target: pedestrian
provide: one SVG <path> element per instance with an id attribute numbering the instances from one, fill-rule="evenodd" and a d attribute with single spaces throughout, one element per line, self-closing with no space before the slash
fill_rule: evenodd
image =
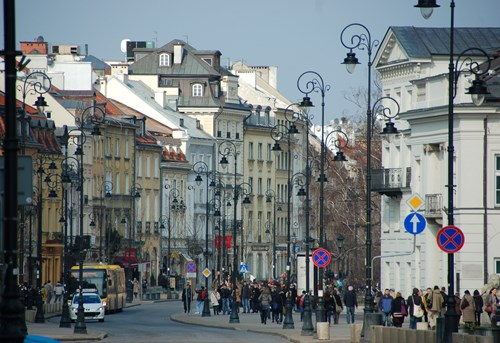
<path id="1" fill-rule="evenodd" d="M 221 296 L 223 303 L 223 307 L 222 309 L 223 315 L 232 313 L 231 312 L 230 303 L 230 298 L 231 292 L 228 287 L 227 284 L 223 285 L 221 292 Z"/>
<path id="2" fill-rule="evenodd" d="M 235 300 L 237 305 L 236 306 L 237 313 L 239 313 L 239 309 L 241 305 L 241 293 L 240 288 L 237 284 L 237 286 L 235 290 Z"/>
<path id="3" fill-rule="evenodd" d="M 425 310 L 424 317 L 425 322 L 429 323 L 427 324 L 428 328 L 430 328 L 429 321 L 430 309 L 432 306 L 432 288 L 428 287 L 426 290 L 426 294 L 422 297 L 424 305 Z"/>
<path id="4" fill-rule="evenodd" d="M 343 301 L 346 308 L 346 316 L 347 324 L 354 324 L 355 320 L 355 310 L 358 306 L 357 297 L 355 292 L 353 286 L 349 286 L 347 291 L 344 295 Z"/>
<path id="5" fill-rule="evenodd" d="M 393 319 L 392 317 L 393 326 L 396 327 L 402 327 L 405 318 L 408 314 L 407 306 L 405 301 L 400 292 L 396 292 L 396 296 L 393 301 L 392 308 L 392 313 Z"/>
<path id="6" fill-rule="evenodd" d="M 250 313 L 250 303 L 251 291 L 250 287 L 246 281 L 244 281 L 241 290 L 241 294 L 243 309 L 243 313 Z"/>
<path id="7" fill-rule="evenodd" d="M 142 294 L 145 294 L 147 290 L 148 286 L 148 283 L 146 278 L 143 278 L 142 283 Z"/>
<path id="8" fill-rule="evenodd" d="M 462 299 L 460 297 L 458 292 L 456 292 L 454 296 L 455 304 L 455 310 L 457 315 L 456 320 L 457 324 L 457 328 L 460 322 L 460 317 L 462 316 L 462 312 L 461 303 Z"/>
<path id="9" fill-rule="evenodd" d="M 431 329 L 435 329 L 436 324 L 436 320 L 440 315 L 441 312 L 443 308 L 444 300 L 445 300 L 437 285 L 435 285 L 432 294 L 429 298 L 430 298 L 429 323 Z"/>
<path id="10" fill-rule="evenodd" d="M 497 291 L 497 287 L 493 287 L 486 298 L 486 304 L 485 311 L 488 315 L 491 318 L 494 314 L 496 310 L 496 306 L 499 302 L 499 300 L 496 295 Z"/>
<path id="11" fill-rule="evenodd" d="M 190 308 L 193 297 L 192 291 L 190 283 L 188 283 L 186 287 L 183 290 L 182 295 L 181 297 L 183 302 L 184 308 L 185 313 L 190 313 Z"/>
<path id="12" fill-rule="evenodd" d="M 334 305 L 335 309 L 333 313 L 334 320 L 334 324 L 339 324 L 339 320 L 340 314 L 343 310 L 343 305 L 338 291 L 337 288 L 333 288 L 332 299 L 333 297 Z"/>
<path id="13" fill-rule="evenodd" d="M 218 288 L 214 288 L 210 294 L 210 299 L 213 309 L 214 315 L 218 315 L 219 313 L 219 307 L 220 295 L 217 289 Z"/>
<path id="14" fill-rule="evenodd" d="M 46 299 L 46 303 L 50 304 L 53 294 L 53 290 L 50 279 L 48 280 L 44 287 L 45 289 Z"/>
<path id="15" fill-rule="evenodd" d="M 62 296 L 64 292 L 64 288 L 62 283 L 60 282 L 62 281 L 58 281 L 55 286 L 54 290 L 55 298 L 54 302 L 57 303 L 62 300 Z"/>
<path id="16" fill-rule="evenodd" d="M 140 290 L 140 284 L 138 280 L 136 279 L 138 278 L 134 278 L 133 281 L 133 288 L 134 298 L 137 299 L 138 294 Z"/>
<path id="17" fill-rule="evenodd" d="M 196 298 L 196 307 L 195 314 L 201 314 L 203 310 L 203 305 L 204 297 L 205 295 L 206 297 L 204 285 L 203 287 L 202 285 L 200 289 L 196 289 L 196 293 L 197 297 Z"/>
<path id="18" fill-rule="evenodd" d="M 481 324 L 481 318 L 483 311 L 484 302 L 482 297 L 477 289 L 473 291 L 473 297 L 475 305 L 476 311 L 475 309 L 476 321 L 477 325 L 480 326 Z"/>
<path id="19" fill-rule="evenodd" d="M 251 301 L 252 313 L 256 313 L 259 312 L 259 302 L 258 298 L 259 298 L 261 292 L 258 286 L 259 285 L 255 283 L 252 288 L 252 297 Z"/>
<path id="20" fill-rule="evenodd" d="M 392 314 L 392 308 L 393 298 L 390 294 L 390 293 L 389 289 L 385 289 L 384 293 L 379 303 L 379 308 L 382 314 L 382 322 L 384 326 L 391 326 L 392 324 L 391 320 Z"/>
<path id="21" fill-rule="evenodd" d="M 475 327 L 476 323 L 476 305 L 474 299 L 471 295 L 469 291 L 470 290 L 465 290 L 464 295 L 461 300 L 460 304 L 460 308 L 462 312 L 462 318 L 465 325 L 469 327 Z"/>
<path id="22" fill-rule="evenodd" d="M 333 299 L 333 296 L 330 289 L 328 288 L 327 288 L 324 293 L 324 307 L 326 315 L 326 320 L 328 323 L 330 327 L 331 325 L 331 321 L 333 314 L 335 310 L 335 303 Z"/>
<path id="23" fill-rule="evenodd" d="M 261 323 L 265 325 L 267 324 L 268 313 L 272 299 L 271 298 L 271 292 L 269 288 L 265 284 L 262 288 L 261 293 L 259 297 L 260 307 Z"/>
<path id="24" fill-rule="evenodd" d="M 412 294 L 408 297 L 407 302 L 408 313 L 410 317 L 410 321 L 409 328 L 412 329 L 417 329 L 417 322 L 422 322 L 422 318 L 424 315 L 424 311 L 425 307 L 423 303 L 421 295 L 422 295 L 421 291 L 417 288 L 414 288 Z"/>

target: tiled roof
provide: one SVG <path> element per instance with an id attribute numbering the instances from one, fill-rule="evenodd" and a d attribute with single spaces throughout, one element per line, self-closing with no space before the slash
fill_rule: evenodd
<path id="1" fill-rule="evenodd" d="M 431 28 L 409 27 L 398 27 L 394 26 L 389 28 L 388 32 L 393 31 L 397 39 L 407 54 L 412 58 L 429 58 L 433 55 L 449 55 L 449 44 L 450 28 Z M 469 27 L 471 28 L 454 28 L 454 51 L 457 55 L 468 48 L 479 47 L 484 50 L 490 55 L 495 55 L 496 50 L 500 47 L 500 28 Z"/>

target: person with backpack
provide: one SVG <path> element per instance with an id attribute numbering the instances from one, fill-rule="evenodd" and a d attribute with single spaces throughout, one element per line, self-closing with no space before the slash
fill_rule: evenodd
<path id="1" fill-rule="evenodd" d="M 392 310 L 393 297 L 390 294 L 390 293 L 389 289 L 385 289 L 384 294 L 380 300 L 379 304 L 379 308 L 383 316 L 383 318 L 382 322 L 384 326 L 391 326 L 392 324 L 391 320 Z"/>

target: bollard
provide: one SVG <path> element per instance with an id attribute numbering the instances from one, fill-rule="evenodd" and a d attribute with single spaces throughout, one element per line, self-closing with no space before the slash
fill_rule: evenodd
<path id="1" fill-rule="evenodd" d="M 329 340 L 330 338 L 330 332 L 329 323 L 327 322 L 318 322 L 316 323 L 317 327 L 317 339 L 320 340 Z"/>

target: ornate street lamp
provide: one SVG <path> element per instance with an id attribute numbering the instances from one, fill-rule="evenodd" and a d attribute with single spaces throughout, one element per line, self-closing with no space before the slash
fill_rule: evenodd
<path id="1" fill-rule="evenodd" d="M 372 52 L 379 44 L 378 40 L 372 40 L 370 32 L 365 25 L 354 23 L 345 27 L 341 32 L 340 39 L 343 46 L 350 50 L 344 60 L 343 64 L 345 64 L 349 73 L 353 73 L 356 65 L 360 63 L 353 52 L 356 49 L 366 51 L 368 56 L 368 60 L 367 64 L 368 68 L 367 89 L 368 89 L 367 100 L 367 112 L 366 116 L 367 122 L 366 126 L 367 130 L 366 135 L 367 139 L 366 180 L 366 270 L 365 278 L 366 276 L 364 316 L 362 336 L 368 336 L 369 332 L 369 326 L 373 324 L 382 323 L 382 319 L 380 314 L 374 313 L 374 305 L 372 293 L 372 281 L 371 277 L 372 273 L 372 231 L 371 214 L 372 210 L 371 201 L 371 181 L 372 177 L 371 162 L 371 145 L 373 121 L 371 102 L 371 70 L 373 62 L 372 56 Z M 351 30 L 357 30 L 361 30 L 361 34 L 355 34 L 346 39 L 346 37 Z"/>
<path id="2" fill-rule="evenodd" d="M 488 92 L 482 81 L 482 76 L 486 75 L 490 69 L 491 60 L 489 56 L 484 50 L 477 48 L 469 48 L 459 54 L 456 63 L 454 61 L 454 16 L 455 0 L 450 0 L 450 28 L 449 51 L 448 101 L 448 182 L 447 186 L 448 196 L 447 218 L 449 227 L 454 225 L 454 200 L 455 186 L 453 182 L 454 176 L 454 105 L 453 100 L 456 96 L 457 92 L 457 83 L 462 71 L 465 69 L 470 73 L 476 75 L 472 85 L 465 94 L 471 94 L 473 103 L 478 106 L 482 104 Z M 455 304 L 454 289 L 454 253 L 448 253 L 448 295 L 446 300 L 445 327 L 445 342 L 451 343 L 452 339 L 452 333 L 458 331 L 458 322 Z M 426 19 L 430 18 L 434 8 L 440 7 L 435 0 L 418 0 L 418 4 L 413 7 L 420 8 L 422 16 Z M 482 55 L 487 63 L 483 69 L 478 62 L 474 62 L 471 57 L 466 55 L 474 50 L 477 55 Z"/>
<path id="3" fill-rule="evenodd" d="M 104 204 L 104 200 L 112 198 L 113 184 L 111 181 L 103 181 L 99 187 L 100 201 L 100 216 L 99 225 L 100 223 L 99 230 L 99 262 L 103 262 L 105 260 L 110 261 L 110 256 L 107 256 L 106 259 L 103 258 L 103 244 L 105 228 L 105 218 L 104 220 L 106 210 Z"/>
<path id="4" fill-rule="evenodd" d="M 78 170 L 80 186 L 79 209 L 79 233 L 80 237 L 79 272 L 79 293 L 76 323 L 74 329 L 74 333 L 79 334 L 87 334 L 87 330 L 85 322 L 83 292 L 83 263 L 85 258 L 83 233 L 83 226 L 84 192 L 84 163 L 83 159 L 84 153 L 84 146 L 87 140 L 87 136 L 84 131 L 91 128 L 91 135 L 96 136 L 100 135 L 100 129 L 99 124 L 105 121 L 105 112 L 100 108 L 95 106 L 91 106 L 84 109 L 75 119 L 77 127 L 69 132 L 75 131 L 79 133 L 78 136 L 70 136 L 76 147 L 74 155 L 79 156 L 79 170 Z M 100 112 L 101 116 L 97 116 L 96 112 Z"/>
<path id="5" fill-rule="evenodd" d="M 233 207 L 233 260 L 232 283 L 233 290 L 232 299 L 232 308 L 229 323 L 239 323 L 238 306 L 236 301 L 236 297 L 238 266 L 238 256 L 236 248 L 237 240 L 236 241 L 237 233 L 237 206 L 240 196 L 243 197 L 242 204 L 244 206 L 251 204 L 251 202 L 248 196 L 252 193 L 252 188 L 250 184 L 244 182 L 240 184 L 237 183 L 237 164 L 240 153 L 233 142 L 229 141 L 223 141 L 218 148 L 219 155 L 222 156 L 220 163 L 223 169 L 227 168 L 228 162 L 227 156 L 233 156 L 234 160 L 234 170 Z M 242 249 L 241 245 L 240 249 Z"/>
<path id="6" fill-rule="evenodd" d="M 209 167 L 206 163 L 202 161 L 198 161 L 193 165 L 193 170 L 196 174 L 195 180 L 198 186 L 200 186 L 202 181 L 202 174 L 204 174 L 206 178 L 206 186 L 205 193 L 206 191 L 205 214 L 205 250 L 204 254 L 205 262 L 205 268 L 208 269 L 208 258 L 209 254 L 208 249 L 208 245 L 209 217 L 209 189 L 210 185 L 213 185 L 213 172 L 209 171 Z M 208 291 L 208 277 L 205 277 L 205 287 L 206 295 L 204 301 L 202 316 L 205 317 L 210 317 L 210 309 Z M 211 184 L 209 181 L 212 179 Z"/>

